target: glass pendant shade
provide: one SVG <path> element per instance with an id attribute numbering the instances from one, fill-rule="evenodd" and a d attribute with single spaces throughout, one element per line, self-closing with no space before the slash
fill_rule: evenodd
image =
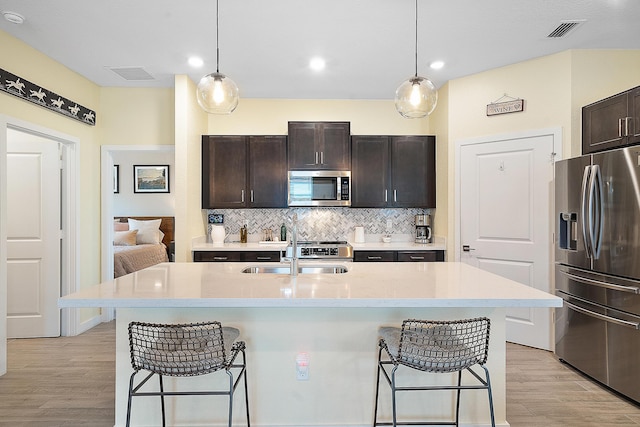
<path id="1" fill-rule="evenodd" d="M 418 76 L 414 76 L 401 84 L 396 91 L 395 100 L 395 105 L 398 112 L 405 118 L 422 118 L 428 116 L 436 107 L 438 95 L 436 87 L 429 79 Z"/>
<path id="2" fill-rule="evenodd" d="M 196 94 L 198 103 L 202 109 L 209 113 L 218 114 L 230 114 L 236 109 L 239 99 L 239 91 L 235 82 L 223 74 L 217 72 L 206 75 L 198 82 Z"/>

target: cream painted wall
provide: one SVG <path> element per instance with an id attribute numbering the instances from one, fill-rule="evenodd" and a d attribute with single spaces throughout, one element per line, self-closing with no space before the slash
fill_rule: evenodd
<path id="1" fill-rule="evenodd" d="M 198 106 L 195 95 L 196 85 L 186 76 L 181 75 L 175 77 L 175 113 L 176 195 L 175 231 L 176 241 L 176 261 L 183 262 L 191 260 L 191 240 L 196 237 L 201 236 L 205 225 L 204 212 L 201 207 L 201 134 L 208 134 L 208 115 Z"/>
<path id="2" fill-rule="evenodd" d="M 175 133 L 174 92 L 173 88 L 101 88 L 100 116 L 103 131 L 101 135 L 101 145 L 170 145 L 174 144 Z"/>
<path id="3" fill-rule="evenodd" d="M 75 137 L 79 139 L 80 164 L 79 203 L 80 208 L 79 243 L 79 286 L 87 286 L 97 283 L 99 279 L 100 263 L 100 235 L 99 231 L 100 203 L 99 193 L 100 183 L 100 163 L 99 137 L 102 126 L 100 111 L 100 92 L 99 87 L 72 71 L 20 41 L 0 30 L 0 44 L 2 48 L 3 68 L 23 78 L 40 85 L 97 112 L 97 125 L 92 127 L 4 93 L 0 93 L 0 113 L 30 123 Z M 81 322 L 95 316 L 97 310 L 82 310 L 80 316 Z"/>

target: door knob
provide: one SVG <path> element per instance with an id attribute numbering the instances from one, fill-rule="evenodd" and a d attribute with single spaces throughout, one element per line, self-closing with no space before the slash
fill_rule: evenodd
<path id="1" fill-rule="evenodd" d="M 462 250 L 465 252 L 475 251 L 475 248 L 472 248 L 468 245 L 463 245 Z"/>

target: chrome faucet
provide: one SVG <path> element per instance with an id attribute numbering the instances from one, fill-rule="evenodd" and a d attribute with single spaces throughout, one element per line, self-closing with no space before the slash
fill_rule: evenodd
<path id="1" fill-rule="evenodd" d="M 293 277 L 297 276 L 298 272 L 298 262 L 297 249 L 298 227 L 298 220 L 297 213 L 294 213 L 292 217 L 291 235 L 292 247 L 292 252 L 290 260 L 290 275 Z"/>

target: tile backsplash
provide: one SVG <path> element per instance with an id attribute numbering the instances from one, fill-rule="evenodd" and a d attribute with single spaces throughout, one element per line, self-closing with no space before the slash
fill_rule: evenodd
<path id="1" fill-rule="evenodd" d="M 254 240 L 259 240 L 263 229 L 272 229 L 277 236 L 283 221 L 288 227 L 294 212 L 298 215 L 299 240 L 349 240 L 353 235 L 354 226 L 363 226 L 366 234 L 387 234 L 387 220 L 391 220 L 392 225 L 390 234 L 398 234 L 413 235 L 415 231 L 415 214 L 432 214 L 431 210 L 415 208 L 404 209 L 342 208 L 335 208 L 299 208 L 277 209 L 218 209 L 206 211 L 207 217 L 211 214 L 224 214 L 224 225 L 228 236 L 227 241 L 234 241 L 239 240 L 239 231 L 246 220 L 249 236 L 254 235 Z M 206 231 L 210 236 L 210 223 Z"/>

